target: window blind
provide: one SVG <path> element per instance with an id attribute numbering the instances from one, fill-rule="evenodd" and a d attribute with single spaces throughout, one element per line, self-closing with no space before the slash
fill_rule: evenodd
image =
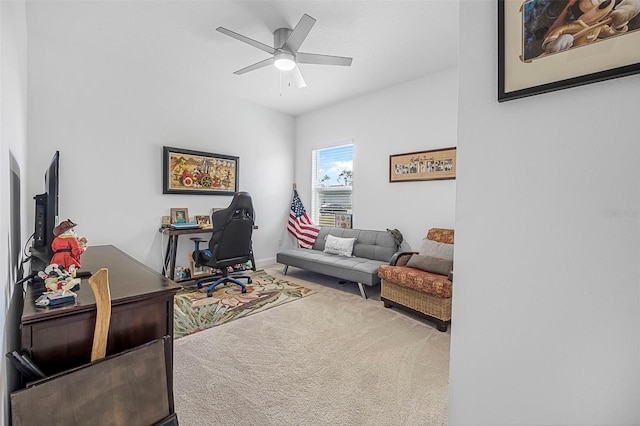
<path id="1" fill-rule="evenodd" d="M 312 184 L 311 217 L 313 222 L 323 226 L 338 226 L 352 228 L 352 196 L 353 174 L 353 143 L 329 148 L 320 149 L 312 151 Z"/>

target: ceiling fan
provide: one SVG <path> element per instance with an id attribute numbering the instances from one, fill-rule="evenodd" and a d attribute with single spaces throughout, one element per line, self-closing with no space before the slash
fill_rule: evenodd
<path id="1" fill-rule="evenodd" d="M 350 66 L 353 58 L 299 52 L 298 50 L 308 35 L 316 20 L 305 13 L 293 30 L 286 28 L 279 28 L 273 32 L 273 47 L 262 43 L 222 27 L 215 29 L 220 32 L 268 53 L 274 56 L 234 72 L 234 74 L 239 75 L 271 65 L 282 71 L 289 72 L 297 87 L 302 88 L 307 86 L 297 64 L 312 64 L 331 65 Z"/>

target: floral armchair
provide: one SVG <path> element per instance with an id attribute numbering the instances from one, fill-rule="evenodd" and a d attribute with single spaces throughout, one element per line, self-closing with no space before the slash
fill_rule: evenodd
<path id="1" fill-rule="evenodd" d="M 378 275 L 381 279 L 381 299 L 386 307 L 400 307 L 435 322 L 438 330 L 443 332 L 447 331 L 451 318 L 453 275 L 453 253 L 454 229 L 431 228 L 419 252 L 407 252 L 399 253 L 391 260 L 389 265 L 381 265 L 378 270 Z"/>

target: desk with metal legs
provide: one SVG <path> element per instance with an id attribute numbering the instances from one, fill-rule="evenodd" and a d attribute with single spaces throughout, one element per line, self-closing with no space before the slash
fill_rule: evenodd
<path id="1" fill-rule="evenodd" d="M 178 243 L 178 239 L 180 235 L 211 233 L 213 232 L 213 228 L 190 229 L 180 229 L 182 230 L 167 228 L 160 228 L 159 232 L 169 236 L 167 243 L 163 265 L 162 274 L 174 281 L 175 275 L 175 271 Z M 168 264 L 169 266 L 169 274 L 167 275 L 166 269 Z"/>

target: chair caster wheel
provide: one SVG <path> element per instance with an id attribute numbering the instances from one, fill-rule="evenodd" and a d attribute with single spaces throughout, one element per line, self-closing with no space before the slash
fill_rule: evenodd
<path id="1" fill-rule="evenodd" d="M 212 291 L 207 291 L 207 297 L 212 297 Z"/>
<path id="2" fill-rule="evenodd" d="M 246 288 L 242 288 L 241 293 L 246 293 L 247 289 L 246 291 Z"/>
<path id="3" fill-rule="evenodd" d="M 251 278 L 248 278 L 248 284 L 251 284 L 252 282 Z"/>
<path id="4" fill-rule="evenodd" d="M 197 289 L 201 289 L 202 288 L 202 284 L 198 283 L 196 285 Z"/>

